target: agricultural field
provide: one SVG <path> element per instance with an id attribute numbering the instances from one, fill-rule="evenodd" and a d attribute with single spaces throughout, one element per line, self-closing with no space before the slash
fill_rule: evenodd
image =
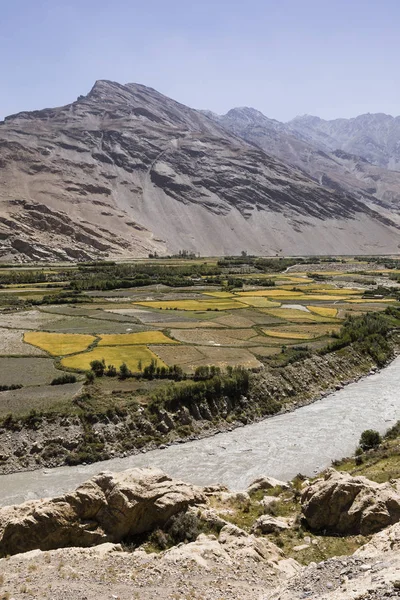
<path id="1" fill-rule="evenodd" d="M 24 336 L 24 341 L 45 351 L 54 356 L 63 356 L 80 352 L 87 349 L 95 340 L 94 336 L 79 334 L 65 334 L 42 332 L 27 332 Z"/>
<path id="2" fill-rule="evenodd" d="M 101 361 L 118 369 L 123 363 L 136 377 L 150 367 L 158 370 L 179 367 L 188 377 L 192 376 L 197 367 L 211 365 L 222 368 L 241 366 L 250 369 L 262 369 L 264 364 L 282 364 L 285 358 L 295 359 L 296 352 L 317 351 L 335 340 L 347 316 L 383 311 L 390 306 L 397 306 L 400 298 L 400 285 L 392 275 L 400 270 L 380 268 L 379 262 L 308 263 L 299 258 L 299 264 L 293 259 L 264 259 L 240 257 L 236 259 L 145 260 L 117 265 L 80 265 L 60 268 L 54 266 L 41 271 L 35 282 L 35 268 L 0 269 L 3 285 L 0 306 L 0 386 L 22 386 L 18 389 L 0 392 L 0 415 L 14 406 L 16 411 L 57 407 L 67 410 L 82 389 L 92 362 Z M 103 378 L 108 391 L 143 389 L 143 385 L 126 384 L 116 375 Z M 78 382 L 50 386 L 52 379 L 70 373 L 78 378 Z M 152 387 L 166 384 L 160 380 L 151 382 Z M 44 274 L 53 286 L 47 289 Z"/>
<path id="3" fill-rule="evenodd" d="M 153 359 L 158 363 L 159 367 L 167 365 L 157 357 L 153 352 L 143 345 L 130 345 L 126 346 L 118 345 L 116 346 L 99 346 L 88 352 L 81 353 L 66 357 L 61 360 L 61 365 L 68 369 L 82 371 L 86 371 L 90 369 L 90 363 L 96 360 L 100 361 L 104 360 L 107 366 L 112 365 L 118 368 L 124 362 L 131 371 L 136 372 L 149 365 Z"/>

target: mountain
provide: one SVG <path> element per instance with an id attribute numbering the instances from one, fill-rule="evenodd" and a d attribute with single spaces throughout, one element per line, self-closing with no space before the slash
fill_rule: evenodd
<path id="1" fill-rule="evenodd" d="M 324 120 L 317 117 L 305 115 L 297 117 L 287 124 L 288 129 L 299 135 L 306 141 L 312 142 L 328 151 L 339 150 L 362 157 L 372 164 L 392 170 L 400 170 L 400 117 L 394 117 L 381 113 L 375 114 L 365 114 L 349 119 Z"/>
<path id="2" fill-rule="evenodd" d="M 348 191 L 329 189 L 302 171 L 286 164 L 227 130 L 208 116 L 172 100 L 152 89 L 138 84 L 121 85 L 111 81 L 98 81 L 87 95 L 66 106 L 11 115 L 0 124 L 0 260 L 71 260 L 106 257 L 146 256 L 149 252 L 170 253 L 185 249 L 208 255 L 236 254 L 242 250 L 257 254 L 392 253 L 398 250 L 399 230 L 392 220 L 366 205 Z"/>
<path id="3" fill-rule="evenodd" d="M 260 112 L 252 108 L 244 107 L 230 110 L 227 114 L 221 116 L 210 113 L 210 117 L 225 128 L 281 160 L 302 170 L 325 187 L 350 193 L 378 212 L 400 223 L 400 171 L 393 170 L 388 167 L 397 165 L 397 147 L 400 147 L 400 132 L 394 125 L 390 138 L 392 143 L 385 146 L 385 161 L 382 152 L 373 154 L 372 147 L 377 148 L 379 128 L 377 124 L 382 116 L 386 125 L 390 122 L 396 123 L 400 121 L 386 115 L 366 115 L 348 120 L 324 121 L 316 117 L 298 117 L 288 123 L 282 123 L 268 118 Z M 368 142 L 374 131 L 376 140 L 374 144 Z M 382 149 L 385 136 L 381 134 L 380 139 Z M 395 141 L 397 135 L 397 146 Z"/>

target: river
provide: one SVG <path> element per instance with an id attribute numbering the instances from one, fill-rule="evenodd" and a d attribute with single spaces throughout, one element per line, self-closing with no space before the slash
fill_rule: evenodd
<path id="1" fill-rule="evenodd" d="M 72 489 L 92 475 L 104 470 L 119 471 L 137 466 L 158 466 L 168 474 L 199 485 L 223 483 L 233 490 L 243 489 L 259 475 L 267 475 L 286 480 L 300 473 L 311 476 L 326 467 L 334 460 L 352 454 L 363 430 L 373 428 L 383 433 L 400 418 L 400 356 L 387 367 L 378 373 L 364 378 L 312 404 L 294 411 L 208 438 L 124 458 L 117 458 L 94 464 L 18 473 L 0 476 L 0 505 L 14 504 L 29 499 L 53 496 Z"/>

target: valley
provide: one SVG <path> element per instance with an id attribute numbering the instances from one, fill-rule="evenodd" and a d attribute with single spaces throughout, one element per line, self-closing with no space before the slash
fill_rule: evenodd
<path id="1" fill-rule="evenodd" d="M 84 463 L 122 457 L 231 429 L 303 406 L 386 364 L 395 356 L 398 346 L 400 272 L 396 258 L 291 259 L 267 259 L 243 256 L 202 260 L 195 258 L 150 259 L 128 263 L 84 263 L 69 267 L 51 266 L 0 270 L 1 331 L 0 364 L 4 373 L 0 395 L 0 466 L 2 473 Z"/>

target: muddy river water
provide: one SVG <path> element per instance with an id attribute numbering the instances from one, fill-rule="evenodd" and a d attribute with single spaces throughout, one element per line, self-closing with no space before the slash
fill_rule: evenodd
<path id="1" fill-rule="evenodd" d="M 158 466 L 168 474 L 196 484 L 224 483 L 233 490 L 243 489 L 259 475 L 267 475 L 286 480 L 300 473 L 311 475 L 328 466 L 334 460 L 353 453 L 362 431 L 369 428 L 384 432 L 400 418 L 400 357 L 378 373 L 366 377 L 306 407 L 208 438 L 124 458 L 117 458 L 94 464 L 18 473 L 0 476 L 0 505 L 13 504 L 29 499 L 53 496 L 72 489 L 92 475 L 104 470 L 119 471 L 137 466 Z"/>

